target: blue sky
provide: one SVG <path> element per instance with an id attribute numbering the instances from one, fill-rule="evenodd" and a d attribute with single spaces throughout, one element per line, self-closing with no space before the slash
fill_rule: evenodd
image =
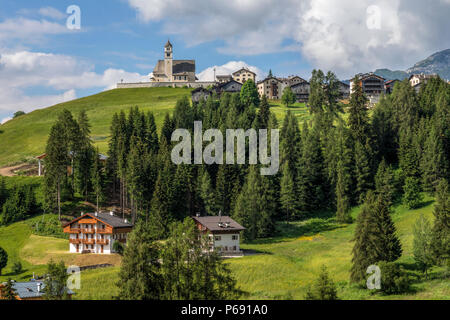
<path id="1" fill-rule="evenodd" d="M 174 46 L 174 59 L 196 59 L 196 73 L 203 79 L 211 78 L 213 65 L 221 74 L 243 65 L 251 67 L 263 78 L 271 68 L 275 75 L 284 76 L 295 74 L 308 79 L 313 68 L 335 71 L 341 79 L 347 79 L 356 72 L 372 71 L 376 68 L 404 69 L 435 52 L 450 47 L 450 38 L 441 32 L 449 29 L 450 2 L 446 0 L 434 0 L 424 5 L 422 1 L 390 0 L 369 1 L 295 0 L 190 0 L 126 0 L 90 1 L 84 0 L 24 1 L 2 0 L 0 6 L 0 108 L 0 121 L 4 121 L 18 110 L 29 111 L 112 88 L 118 81 L 145 81 L 157 60 L 162 57 L 162 48 L 169 37 Z M 71 5 L 78 5 L 81 11 L 81 30 L 70 30 L 66 27 L 67 9 Z"/>

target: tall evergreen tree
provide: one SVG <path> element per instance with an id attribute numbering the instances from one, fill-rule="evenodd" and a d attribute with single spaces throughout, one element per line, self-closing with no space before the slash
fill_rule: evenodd
<path id="1" fill-rule="evenodd" d="M 372 155 L 370 148 L 369 140 L 367 139 L 364 145 L 358 141 L 356 141 L 355 146 L 355 165 L 356 187 L 356 195 L 358 198 L 358 202 L 362 204 L 365 194 L 368 190 L 373 188 L 373 180 L 371 167 L 370 162 Z"/>
<path id="2" fill-rule="evenodd" d="M 283 166 L 281 182 L 280 199 L 281 207 L 285 215 L 286 222 L 295 217 L 296 206 L 297 206 L 295 187 L 294 181 L 291 173 L 289 169 L 289 163 L 285 162 Z"/>
<path id="3" fill-rule="evenodd" d="M 433 264 L 432 248 L 431 246 L 432 236 L 431 225 L 428 219 L 423 216 L 421 213 L 419 217 L 416 221 L 413 231 L 414 236 L 413 243 L 413 252 L 414 258 L 420 269 L 424 272 L 427 278 L 427 271 Z"/>
<path id="4" fill-rule="evenodd" d="M 46 162 L 45 185 L 45 193 L 48 203 L 53 204 L 56 199 L 56 205 L 58 212 L 59 219 L 61 219 L 61 190 L 67 176 L 67 167 L 69 164 L 68 150 L 64 127 L 61 122 L 56 122 L 51 129 L 46 148 Z"/>
<path id="5" fill-rule="evenodd" d="M 361 84 L 359 77 L 355 77 L 353 81 L 353 90 L 350 95 L 350 98 L 348 112 L 349 113 L 348 122 L 349 128 L 354 141 L 358 141 L 363 145 L 368 137 L 369 125 L 368 111 L 367 110 L 368 100 L 364 93 L 362 89 Z"/>
<path id="6" fill-rule="evenodd" d="M 241 89 L 240 96 L 240 98 L 243 104 L 248 107 L 252 105 L 258 107 L 260 102 L 259 94 L 258 93 L 257 88 L 253 80 L 249 79 L 243 85 Z"/>
<path id="7" fill-rule="evenodd" d="M 436 193 L 436 202 L 433 213 L 435 218 L 432 230 L 432 238 L 431 243 L 433 255 L 435 262 L 439 264 L 442 264 L 448 261 L 450 257 L 450 195 L 448 183 L 445 179 L 441 179 L 438 185 Z"/>

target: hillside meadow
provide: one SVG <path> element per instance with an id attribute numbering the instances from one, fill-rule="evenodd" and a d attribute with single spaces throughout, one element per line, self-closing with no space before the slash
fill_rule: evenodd
<path id="1" fill-rule="evenodd" d="M 408 210 L 402 205 L 396 206 L 392 214 L 403 249 L 403 255 L 398 261 L 408 272 L 413 281 L 412 290 L 409 294 L 385 296 L 348 283 L 355 224 L 343 225 L 337 224 L 331 214 L 326 213 L 299 221 L 286 223 L 282 222 L 277 225 L 278 233 L 276 237 L 262 239 L 241 245 L 248 252 L 245 257 L 226 260 L 240 288 L 248 293 L 241 298 L 250 299 L 303 299 L 308 286 L 317 278 L 320 267 L 326 265 L 331 276 L 338 286 L 338 295 L 340 299 L 450 299 L 450 280 L 443 278 L 443 268 L 433 268 L 429 279 L 425 280 L 421 273 L 416 270 L 412 253 L 412 227 L 420 212 L 429 218 L 433 217 L 434 199 L 426 197 L 421 208 L 414 210 Z M 4 227 L 0 227 L 0 246 L 7 250 L 9 257 L 9 262 L 0 278 L 1 282 L 11 277 L 16 280 L 28 280 L 34 273 L 41 274 L 45 273 L 46 263 L 51 259 L 57 261 L 62 260 L 68 265 L 86 265 L 102 263 L 110 263 L 114 267 L 82 271 L 81 276 L 81 289 L 76 291 L 75 299 L 113 299 L 118 291 L 116 285 L 120 263 L 120 256 L 115 255 L 73 254 L 68 252 L 68 243 L 66 239 L 34 235 L 27 220 Z M 20 274 L 13 274 L 11 268 L 15 261 L 21 261 L 25 270 Z M 354 208 L 351 216 L 356 217 L 360 208 Z M 42 219 L 41 215 L 34 218 L 34 220 Z"/>
<path id="2" fill-rule="evenodd" d="M 0 167 L 25 162 L 45 152 L 45 147 L 51 127 L 64 107 L 76 117 L 80 111 L 85 110 L 89 119 L 92 131 L 91 138 L 101 153 L 107 153 L 111 122 L 113 114 L 122 110 L 126 112 L 132 107 L 137 106 L 142 110 L 153 112 L 158 129 L 160 129 L 166 113 L 172 113 L 177 100 L 185 95 L 189 97 L 192 89 L 182 88 L 133 88 L 129 89 L 114 89 L 31 112 L 11 120 L 0 126 Z M 304 104 L 297 103 L 287 108 L 278 101 L 271 101 L 272 110 L 277 117 L 281 124 L 287 109 L 291 110 L 299 120 L 308 119 L 310 114 Z"/>

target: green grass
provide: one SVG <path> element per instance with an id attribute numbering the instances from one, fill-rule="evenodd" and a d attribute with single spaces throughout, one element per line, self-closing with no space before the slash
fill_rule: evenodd
<path id="1" fill-rule="evenodd" d="M 423 208 L 409 210 L 402 205 L 396 207 L 392 216 L 397 228 L 398 235 L 402 243 L 403 254 L 399 261 L 407 270 L 413 281 L 412 292 L 407 294 L 386 296 L 363 289 L 348 283 L 355 224 L 345 225 L 339 224 L 325 213 L 316 217 L 294 222 L 277 224 L 280 236 L 253 241 L 252 243 L 242 244 L 242 248 L 253 250 L 256 254 L 234 259 L 226 260 L 240 288 L 249 293 L 242 298 L 255 299 L 303 299 L 308 285 L 316 279 L 321 265 L 325 264 L 338 287 L 338 294 L 341 299 L 450 299 L 450 281 L 446 278 L 442 278 L 443 268 L 433 268 L 429 281 L 425 281 L 421 273 L 415 269 L 412 253 L 412 227 L 420 212 L 432 219 L 433 199 L 426 196 Z M 83 271 L 81 275 L 81 289 L 76 291 L 75 299 L 112 299 L 117 293 L 116 284 L 118 277 L 120 258 L 94 255 L 69 254 L 67 240 L 58 238 L 33 235 L 28 220 L 0 228 L 0 245 L 8 252 L 9 261 L 0 278 L 1 282 L 10 277 L 16 280 L 28 280 L 33 274 L 44 274 L 47 262 L 51 259 L 65 261 L 66 265 L 73 264 L 80 265 L 102 263 L 113 263 L 114 267 Z M 20 275 L 12 274 L 11 267 L 16 260 L 22 262 L 24 270 Z M 354 218 L 359 212 L 359 208 L 354 208 L 352 212 Z M 100 259 L 112 259 L 107 261 L 98 262 Z"/>
<path id="2" fill-rule="evenodd" d="M 300 222 L 293 222 L 283 226 L 283 236 L 256 241 L 252 243 L 242 245 L 242 249 L 249 249 L 261 253 L 256 255 L 248 256 L 238 259 L 231 259 L 227 261 L 241 288 L 250 294 L 245 298 L 254 299 L 283 299 L 287 298 L 304 299 L 307 287 L 317 278 L 321 265 L 326 265 L 331 276 L 338 285 L 338 294 L 341 299 L 450 299 L 450 284 L 448 280 L 438 279 L 422 282 L 420 273 L 413 270 L 409 271 L 411 277 L 417 281 L 413 285 L 414 293 L 398 296 L 383 296 L 348 284 L 351 262 L 352 241 L 355 225 L 338 225 L 328 218 L 316 218 Z M 424 207 L 416 210 L 409 210 L 401 205 L 395 208 L 393 217 L 403 248 L 403 254 L 399 262 L 410 268 L 414 262 L 412 255 L 412 231 L 413 225 L 420 212 L 431 218 L 433 205 L 429 197 Z M 442 273 L 442 269 L 435 269 L 434 274 L 435 278 Z M 359 208 L 355 208 L 352 213 L 354 217 L 359 212 Z"/>
<path id="3" fill-rule="evenodd" d="M 190 97 L 190 89 L 178 88 L 138 88 L 134 89 L 116 89 L 103 92 L 90 96 L 63 103 L 43 109 L 37 110 L 9 121 L 0 127 L 0 166 L 15 163 L 23 162 L 43 153 L 50 129 L 61 110 L 65 108 L 72 112 L 76 118 L 81 109 L 86 111 L 92 127 L 92 139 L 102 153 L 106 153 L 110 127 L 113 114 L 122 110 L 128 111 L 130 107 L 138 106 L 145 111 L 152 111 L 155 116 L 157 127 L 161 127 L 165 114 L 172 111 L 177 100 L 185 95 Z"/>

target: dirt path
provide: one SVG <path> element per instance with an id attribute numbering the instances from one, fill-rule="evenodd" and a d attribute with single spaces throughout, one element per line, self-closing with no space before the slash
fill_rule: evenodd
<path id="1" fill-rule="evenodd" d="M 21 168 L 21 167 L 28 166 L 25 164 L 21 164 L 19 165 L 13 166 L 0 168 L 0 176 L 9 176 L 7 177 L 15 176 L 15 175 L 14 171 Z"/>

